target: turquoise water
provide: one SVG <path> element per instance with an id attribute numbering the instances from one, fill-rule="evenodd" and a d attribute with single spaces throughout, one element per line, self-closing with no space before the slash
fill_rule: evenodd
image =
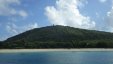
<path id="1" fill-rule="evenodd" d="M 0 54 L 0 64 L 113 64 L 113 52 L 37 52 L 33 53 L 13 53 L 7 54 L 9 53 Z"/>

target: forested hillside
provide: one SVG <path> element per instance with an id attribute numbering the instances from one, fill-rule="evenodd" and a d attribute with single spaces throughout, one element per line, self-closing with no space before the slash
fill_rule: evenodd
<path id="1" fill-rule="evenodd" d="M 40 28 L 36 28 L 25 32 L 10 38 L 9 38 L 6 40 L 0 43 L 0 48 L 113 48 L 113 33 L 104 32 L 100 31 L 90 30 L 80 29 L 67 26 L 63 26 L 58 25 L 54 26 L 49 26 Z"/>

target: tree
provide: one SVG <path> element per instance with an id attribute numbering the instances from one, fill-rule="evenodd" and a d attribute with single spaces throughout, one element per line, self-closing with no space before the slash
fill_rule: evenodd
<path id="1" fill-rule="evenodd" d="M 96 46 L 98 48 L 107 48 L 108 47 L 106 42 L 101 41 L 97 43 Z"/>

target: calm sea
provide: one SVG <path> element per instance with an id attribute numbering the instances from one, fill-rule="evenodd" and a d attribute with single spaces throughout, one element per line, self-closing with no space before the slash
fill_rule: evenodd
<path id="1" fill-rule="evenodd" d="M 34 53 L 11 53 L 7 54 L 9 53 L 3 53 L 5 54 L 1 53 L 0 56 L 0 64 L 113 64 L 113 52 L 36 52 Z"/>

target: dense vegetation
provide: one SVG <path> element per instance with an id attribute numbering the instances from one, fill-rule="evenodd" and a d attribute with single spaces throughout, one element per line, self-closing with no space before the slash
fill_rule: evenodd
<path id="1" fill-rule="evenodd" d="M 29 31 L 27 31 L 25 32 L 10 38 L 9 38 L 3 42 L 0 42 L 0 48 L 113 48 L 113 33 L 104 32 L 92 30 L 88 30 L 75 28 L 67 26 L 62 26 L 56 25 L 58 26 L 50 26 L 39 28 L 33 29 Z"/>

